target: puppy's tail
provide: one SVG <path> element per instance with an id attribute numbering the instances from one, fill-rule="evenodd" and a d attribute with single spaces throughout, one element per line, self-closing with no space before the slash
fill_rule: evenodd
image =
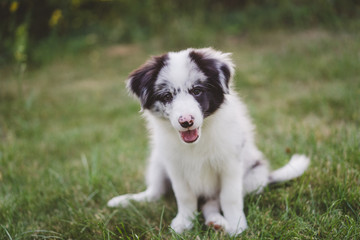
<path id="1" fill-rule="evenodd" d="M 308 167 L 310 163 L 310 159 L 304 155 L 300 155 L 296 154 L 291 157 L 291 158 L 289 162 L 284 166 L 276 170 L 271 172 L 269 178 L 269 184 L 274 183 L 281 182 L 293 179 L 298 177 L 302 175 Z"/>

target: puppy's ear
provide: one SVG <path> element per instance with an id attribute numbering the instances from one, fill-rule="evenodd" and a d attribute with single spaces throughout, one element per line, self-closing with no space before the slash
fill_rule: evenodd
<path id="1" fill-rule="evenodd" d="M 143 108 L 148 108 L 150 104 L 149 99 L 153 92 L 153 87 L 157 77 L 160 71 L 166 64 L 168 58 L 167 54 L 163 54 L 165 55 L 157 56 L 153 57 L 144 64 L 130 74 L 127 82 L 127 86 L 128 90 L 137 96 L 140 100 L 141 104 Z"/>
<path id="2" fill-rule="evenodd" d="M 234 65 L 230 57 L 231 53 L 224 53 L 215 50 L 211 48 L 205 48 L 203 49 L 195 49 L 190 52 L 190 57 L 197 65 L 200 69 L 211 81 L 215 81 L 222 89 L 224 93 L 229 93 L 229 86 L 230 82 L 233 77 L 234 73 Z"/>

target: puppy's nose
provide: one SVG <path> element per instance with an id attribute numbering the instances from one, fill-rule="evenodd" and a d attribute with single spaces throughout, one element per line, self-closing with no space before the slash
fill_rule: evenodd
<path id="1" fill-rule="evenodd" d="M 193 119 L 194 121 L 194 117 L 191 115 L 183 115 L 185 116 L 180 116 L 178 120 L 179 124 L 184 128 L 188 128 L 192 126 L 194 124 Z"/>

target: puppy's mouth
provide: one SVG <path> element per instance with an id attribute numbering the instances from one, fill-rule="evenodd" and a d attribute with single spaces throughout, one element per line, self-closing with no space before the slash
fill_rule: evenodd
<path id="1" fill-rule="evenodd" d="M 192 143 L 196 141 L 197 139 L 198 141 L 199 135 L 199 128 L 196 128 L 196 129 L 184 131 L 180 131 L 180 135 L 183 141 L 187 143 Z"/>

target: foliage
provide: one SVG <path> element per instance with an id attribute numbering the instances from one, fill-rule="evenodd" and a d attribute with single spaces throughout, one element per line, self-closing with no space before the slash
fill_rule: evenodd
<path id="1" fill-rule="evenodd" d="M 58 55 L 65 51 L 70 52 L 75 52 L 98 43 L 105 43 L 147 41 L 154 37 L 161 39 L 161 44 L 171 47 L 180 47 L 204 44 L 209 38 L 226 33 L 240 35 L 250 31 L 261 29 L 265 30 L 277 28 L 305 28 L 317 26 L 324 26 L 331 29 L 351 28 L 351 26 L 359 26 L 360 6 L 359 2 L 355 0 L 335 0 L 331 1 L 325 0 L 314 1 L 310 0 L 298 0 L 294 1 L 284 0 L 267 0 L 245 1 L 227 0 L 223 1 L 211 0 L 200 0 L 196 1 L 188 0 L 177 1 L 157 0 L 115 0 L 111 1 L 93 0 L 29 0 L 25 1 L 15 0 L 5 0 L 0 3 L 0 53 L 0 65 L 12 61 L 18 61 L 18 38 L 27 40 L 22 54 L 29 62 L 42 63 L 47 62 L 51 55 Z M 17 34 L 20 28 L 25 28 L 21 35 Z"/>
<path id="2" fill-rule="evenodd" d="M 0 70 L 0 204 L 0 239 L 228 239 L 226 235 L 207 228 L 201 215 L 196 219 L 195 228 L 182 235 L 176 235 L 168 227 L 176 212 L 176 204 L 172 193 L 155 203 L 136 204 L 126 209 L 110 209 L 106 207 L 107 200 L 118 194 L 144 190 L 143 174 L 149 149 L 143 120 L 139 115 L 139 104 L 131 99 L 124 88 L 124 80 L 129 72 L 141 64 L 149 55 L 164 52 L 164 47 L 145 49 L 136 44 L 95 48 L 77 55 L 70 55 L 24 74 L 20 92 L 13 73 L 5 68 Z M 293 181 L 268 187 L 263 194 L 245 197 L 245 210 L 250 228 L 241 235 L 241 239 L 360 239 L 359 201 L 360 157 L 360 110 L 358 105 L 360 101 L 359 60 L 360 39 L 358 33 L 335 33 L 315 29 L 304 31 L 276 31 L 245 36 L 224 37 L 213 47 L 232 52 L 237 67 L 235 86 L 247 105 L 257 127 L 257 141 L 274 168 L 284 165 L 293 153 L 305 153 L 313 159 L 309 170 L 301 177 Z"/>

